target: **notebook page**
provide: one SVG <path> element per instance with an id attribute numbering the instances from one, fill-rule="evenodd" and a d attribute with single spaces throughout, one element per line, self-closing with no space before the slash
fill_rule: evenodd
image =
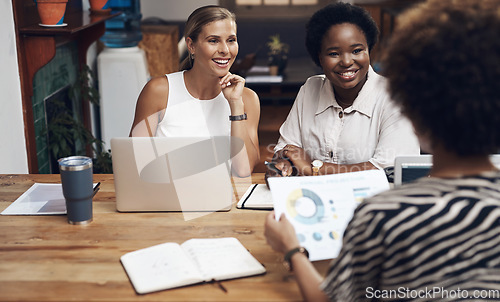
<path id="1" fill-rule="evenodd" d="M 137 293 L 141 294 L 201 282 L 204 280 L 193 263 L 185 254 L 178 243 L 165 243 L 134 251 L 126 254 L 121 257 L 121 261 Z"/>
<path id="2" fill-rule="evenodd" d="M 230 279 L 260 274 L 264 273 L 265 269 L 248 251 L 236 238 L 227 238 L 192 239 L 185 242 L 181 245 L 191 259 L 195 262 L 206 282 L 213 279 L 220 280 Z"/>

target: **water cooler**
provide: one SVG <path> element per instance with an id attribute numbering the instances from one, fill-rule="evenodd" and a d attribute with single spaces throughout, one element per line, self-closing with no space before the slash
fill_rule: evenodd
<path id="1" fill-rule="evenodd" d="M 142 89 L 149 79 L 148 65 L 144 51 L 137 46 L 142 39 L 140 24 L 142 16 L 140 10 L 140 0 L 108 0 L 112 12 L 122 11 L 121 15 L 107 21 L 105 34 L 100 38 L 106 48 L 97 56 L 97 62 L 99 89 L 101 98 L 100 105 L 101 135 L 107 149 L 110 149 L 110 139 L 114 137 L 124 137 L 128 136 L 133 121 L 137 99 Z"/>

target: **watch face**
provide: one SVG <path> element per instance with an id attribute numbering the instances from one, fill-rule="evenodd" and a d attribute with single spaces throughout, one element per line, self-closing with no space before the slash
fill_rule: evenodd
<path id="1" fill-rule="evenodd" d="M 320 160 L 314 160 L 312 163 L 313 167 L 316 167 L 320 168 L 323 164 L 324 163 Z"/>

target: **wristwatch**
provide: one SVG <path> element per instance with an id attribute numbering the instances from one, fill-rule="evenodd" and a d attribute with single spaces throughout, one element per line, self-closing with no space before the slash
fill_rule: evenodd
<path id="1" fill-rule="evenodd" d="M 230 115 L 229 118 L 230 121 L 238 121 L 247 120 L 247 114 L 245 113 L 241 115 L 235 115 L 237 116 Z"/>
<path id="2" fill-rule="evenodd" d="M 323 165 L 323 161 L 317 159 L 313 161 L 312 160 L 311 166 L 312 164 L 312 168 L 313 176 L 319 175 L 319 170 Z"/>
<path id="3" fill-rule="evenodd" d="M 288 271 L 293 271 L 293 267 L 292 265 L 291 258 L 294 254 L 298 253 L 302 253 L 303 254 L 308 258 L 309 258 L 309 253 L 305 248 L 300 246 L 301 247 L 297 247 L 289 251 L 285 254 L 284 259 L 283 265 L 287 268 Z"/>

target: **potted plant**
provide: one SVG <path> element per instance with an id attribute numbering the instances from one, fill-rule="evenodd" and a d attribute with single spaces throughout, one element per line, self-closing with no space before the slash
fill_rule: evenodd
<path id="1" fill-rule="evenodd" d="M 48 137 L 48 145 L 50 160 L 50 164 L 52 169 L 58 168 L 57 159 L 73 155 L 86 155 L 86 146 L 91 146 L 93 155 L 93 167 L 94 173 L 113 173 L 112 167 L 111 150 L 105 150 L 103 141 L 94 137 L 92 133 L 86 128 L 78 115 L 61 100 L 52 100 L 52 109 L 46 114 L 50 119 L 44 132 Z M 93 87 L 94 75 L 88 66 L 84 66 L 76 81 L 72 86 L 68 93 L 68 98 L 74 98 L 78 100 L 82 98 L 98 106 L 100 97 L 97 89 Z"/>
<path id="2" fill-rule="evenodd" d="M 91 13 L 100 14 L 108 14 L 111 12 L 111 8 L 109 8 L 109 1 L 107 0 L 89 0 L 90 8 Z"/>
<path id="3" fill-rule="evenodd" d="M 40 25 L 45 26 L 62 26 L 66 25 L 63 22 L 67 4 L 68 0 L 35 0 L 41 23 Z"/>
<path id="4" fill-rule="evenodd" d="M 286 66 L 288 58 L 289 45 L 281 41 L 279 33 L 269 37 L 270 41 L 266 43 L 269 49 L 268 56 L 269 54 L 268 62 L 269 67 L 270 65 L 270 74 L 273 75 L 282 74 Z"/>

